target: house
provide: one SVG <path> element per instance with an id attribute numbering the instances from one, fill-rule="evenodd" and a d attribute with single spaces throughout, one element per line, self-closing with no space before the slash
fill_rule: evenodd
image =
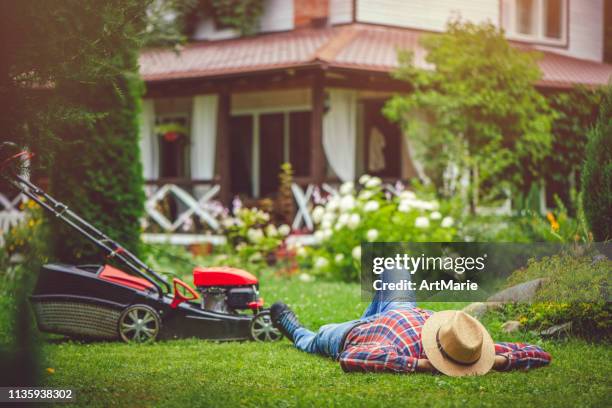
<path id="1" fill-rule="evenodd" d="M 363 173 L 377 175 L 391 183 L 421 175 L 421 167 L 412 153 L 409 140 L 381 114 L 381 107 L 393 92 L 407 89 L 407 84 L 393 80 L 389 74 L 397 65 L 397 49 L 408 49 L 414 53 L 416 63 L 426 68 L 424 51 L 418 43 L 424 33 L 443 31 L 448 20 L 455 15 L 474 22 L 489 21 L 504 28 L 508 38 L 523 47 L 542 51 L 541 69 L 544 76 L 537 86 L 543 89 L 568 89 L 578 84 L 593 86 L 606 84 L 612 74 L 612 67 L 603 63 L 604 0 L 265 0 L 258 34 L 243 38 L 231 29 L 220 27 L 210 18 L 199 22 L 193 39 L 178 53 L 170 49 L 152 49 L 141 53 L 140 64 L 147 91 L 143 104 L 142 152 L 149 197 L 148 206 L 152 231 L 175 232 L 194 229 L 190 217 L 195 214 L 214 227 L 213 215 L 206 205 L 214 198 L 228 204 L 235 195 L 250 201 L 272 196 L 278 191 L 278 174 L 281 163 L 288 161 L 294 166 L 294 191 L 298 207 L 294 228 L 311 226 L 308 210 L 314 186 L 323 186 L 332 192 L 335 183 L 357 179 Z M 177 201 L 171 218 L 157 210 L 161 201 L 169 196 Z"/>

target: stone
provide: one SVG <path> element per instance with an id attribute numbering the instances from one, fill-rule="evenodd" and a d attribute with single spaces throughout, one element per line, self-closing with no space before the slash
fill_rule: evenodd
<path id="1" fill-rule="evenodd" d="M 566 322 L 566 323 L 555 325 L 549 328 L 544 330 L 539 333 L 542 337 L 547 338 L 561 338 L 566 337 L 570 334 L 572 326 L 572 322 Z"/>
<path id="2" fill-rule="evenodd" d="M 485 303 L 481 302 L 475 302 L 463 308 L 464 312 L 469 314 L 475 318 L 478 319 L 482 318 L 487 311 L 487 306 Z"/>
<path id="3" fill-rule="evenodd" d="M 506 322 L 501 326 L 502 331 L 505 333 L 510 333 L 515 332 L 519 330 L 521 326 L 520 322 L 515 320 L 511 320 Z"/>
<path id="4" fill-rule="evenodd" d="M 534 299 L 537 292 L 541 285 L 545 283 L 546 279 L 541 278 L 522 283 L 503 290 L 488 298 L 488 302 L 530 302 Z"/>

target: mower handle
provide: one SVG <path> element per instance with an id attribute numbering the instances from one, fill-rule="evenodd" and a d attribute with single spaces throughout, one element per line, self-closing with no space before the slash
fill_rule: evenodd
<path id="1" fill-rule="evenodd" d="M 150 282 L 156 289 L 160 298 L 165 294 L 158 282 L 164 285 L 167 293 L 171 293 L 171 288 L 167 281 L 129 251 L 110 238 L 72 211 L 64 204 L 55 199 L 25 178 L 14 172 L 10 175 L 2 174 L 12 185 L 47 211 L 63 221 L 90 240 L 97 246 L 107 252 L 110 258 L 116 257 L 135 273 Z M 0 166 L 0 175 L 9 162 L 22 157 L 32 157 L 33 155 L 26 151 L 22 151 L 4 160 Z M 0 143 L 0 149 L 6 146 L 17 146 L 11 142 Z"/>

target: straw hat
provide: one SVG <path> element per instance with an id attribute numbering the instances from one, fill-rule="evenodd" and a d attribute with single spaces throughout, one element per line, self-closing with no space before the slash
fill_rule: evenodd
<path id="1" fill-rule="evenodd" d="M 482 375 L 488 372 L 493 366 L 495 358 L 495 346 L 491 337 L 483 325 L 477 320 L 462 311 L 449 310 L 435 313 L 424 323 L 421 336 L 423 347 L 428 359 L 437 370 L 449 376 Z"/>

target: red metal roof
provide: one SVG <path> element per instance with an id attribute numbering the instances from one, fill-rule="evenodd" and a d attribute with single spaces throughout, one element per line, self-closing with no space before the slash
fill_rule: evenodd
<path id="1" fill-rule="evenodd" d="M 354 24 L 321 29 L 306 29 L 223 41 L 192 43 L 187 45 L 179 52 L 168 49 L 154 49 L 143 52 L 140 57 L 141 73 L 146 81 L 154 81 L 222 76 L 234 74 L 243 74 L 275 69 L 299 67 L 323 63 L 329 66 L 369 71 L 388 72 L 397 68 L 397 49 L 407 49 L 413 51 L 416 65 L 426 68 L 425 52 L 419 43 L 420 31 L 360 24 Z M 590 86 L 605 85 L 612 76 L 612 65 L 577 59 L 546 51 L 539 63 L 543 76 L 539 85 L 564 88 L 577 84 Z"/>

